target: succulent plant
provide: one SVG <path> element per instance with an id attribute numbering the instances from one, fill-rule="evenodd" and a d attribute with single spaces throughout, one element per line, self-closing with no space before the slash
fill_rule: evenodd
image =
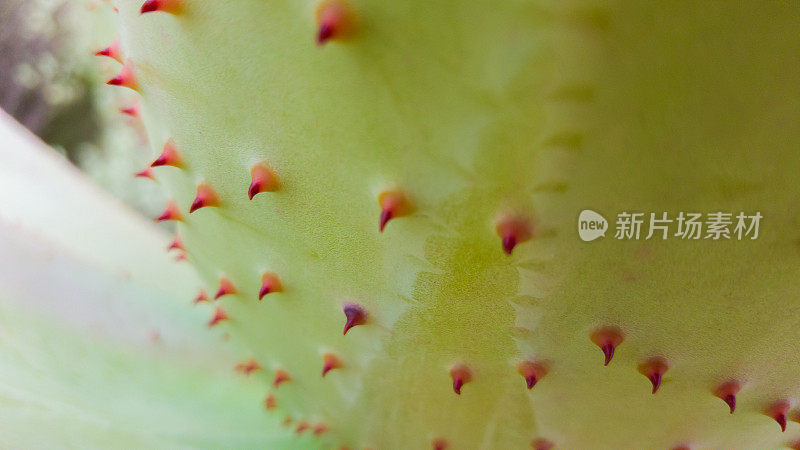
<path id="1" fill-rule="evenodd" d="M 229 338 L 213 371 L 169 377 L 150 372 L 139 388 L 171 405 L 188 406 L 164 412 L 152 444 L 202 447 L 511 449 L 518 448 L 798 448 L 800 400 L 798 209 L 800 63 L 796 54 L 797 7 L 789 2 L 431 1 L 324 0 L 302 1 L 119 0 L 120 39 L 104 53 L 120 61 L 120 73 L 108 82 L 140 93 L 142 117 L 155 155 L 148 173 L 173 196 L 158 220 L 177 223 L 172 248 L 187 258 L 204 282 L 195 307 L 170 303 L 190 317 L 202 312 L 209 336 Z M 588 208 L 620 221 L 632 212 L 683 227 L 684 211 L 710 216 L 740 212 L 763 219 L 759 230 L 744 239 L 705 232 L 697 239 L 645 226 L 640 236 L 611 236 L 584 243 L 577 235 L 578 216 Z M 169 434 L 167 423 L 204 424 Z M 95 384 L 112 392 L 121 387 L 101 379 Z M 100 363 L 118 369 L 117 361 L 103 355 Z M 217 384 L 236 393 L 208 393 Z M 123 263 L 147 267 L 143 257 Z M 127 441 L 94 442 L 126 447 Z"/>

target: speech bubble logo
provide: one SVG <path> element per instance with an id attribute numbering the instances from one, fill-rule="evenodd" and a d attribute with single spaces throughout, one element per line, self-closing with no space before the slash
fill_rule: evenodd
<path id="1" fill-rule="evenodd" d="M 581 239 L 586 242 L 592 241 L 601 237 L 604 237 L 608 227 L 608 222 L 602 215 L 592 210 L 587 209 L 582 211 L 579 215 L 578 222 L 578 233 Z"/>

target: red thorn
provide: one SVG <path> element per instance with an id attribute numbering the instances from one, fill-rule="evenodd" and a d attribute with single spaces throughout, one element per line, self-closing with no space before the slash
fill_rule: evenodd
<path id="1" fill-rule="evenodd" d="M 183 8 L 183 0 L 147 0 L 142 6 L 140 12 L 142 14 L 160 11 L 175 14 L 182 12 Z"/>
<path id="2" fill-rule="evenodd" d="M 318 45 L 322 45 L 334 36 L 335 30 L 334 25 L 331 23 L 325 22 L 327 23 L 321 23 L 319 26 L 316 40 Z"/>
<path id="3" fill-rule="evenodd" d="M 293 421 L 293 419 L 289 416 L 288 416 L 284 418 L 283 422 L 282 422 L 284 426 L 289 426 Z"/>
<path id="4" fill-rule="evenodd" d="M 533 226 L 530 221 L 522 217 L 516 216 L 512 217 L 505 217 L 498 221 L 496 225 L 496 231 L 502 242 L 502 248 L 506 254 L 511 255 L 514 249 L 517 245 L 530 239 L 533 237 Z"/>
<path id="5" fill-rule="evenodd" d="M 169 201 L 164 211 L 160 216 L 156 218 L 156 221 L 182 221 L 182 216 L 177 205 L 174 201 Z"/>
<path id="6" fill-rule="evenodd" d="M 410 214 L 412 209 L 410 204 L 403 192 L 397 191 L 384 191 L 378 197 L 378 201 L 381 211 L 379 225 L 379 231 L 382 232 L 389 220 Z"/>
<path id="7" fill-rule="evenodd" d="M 96 56 L 105 56 L 113 59 L 123 64 L 123 57 L 120 48 L 119 40 L 115 39 L 109 46 L 95 53 Z"/>
<path id="8" fill-rule="evenodd" d="M 274 410 L 277 406 L 277 401 L 274 395 L 270 393 L 266 397 L 264 401 L 264 403 L 265 409 L 270 410 Z"/>
<path id="9" fill-rule="evenodd" d="M 277 369 L 275 372 L 275 376 L 273 382 L 273 386 L 276 388 L 280 386 L 283 383 L 291 380 L 290 375 L 285 370 L 281 369 Z"/>
<path id="10" fill-rule="evenodd" d="M 346 335 L 351 328 L 366 323 L 367 317 L 367 313 L 360 305 L 353 303 L 345 303 L 343 306 L 343 311 L 346 317 L 343 334 Z"/>
<path id="11" fill-rule="evenodd" d="M 317 7 L 316 14 L 316 20 L 318 28 L 316 38 L 317 44 L 321 46 L 331 40 L 338 39 L 343 39 L 353 32 L 354 24 L 354 18 L 350 7 L 344 0 L 325 0 Z"/>
<path id="12" fill-rule="evenodd" d="M 184 252 L 180 252 L 179 254 L 175 256 L 174 260 L 177 262 L 186 261 L 188 258 L 187 254 Z"/>
<path id="13" fill-rule="evenodd" d="M 502 248 L 506 254 L 512 254 L 513 250 L 517 243 L 517 237 L 509 235 L 502 238 Z"/>
<path id="14" fill-rule="evenodd" d="M 121 86 L 126 87 L 135 91 L 139 90 L 138 89 L 138 84 L 132 68 L 129 63 L 125 63 L 117 76 L 107 81 L 107 85 L 117 86 Z"/>
<path id="15" fill-rule="evenodd" d="M 668 370 L 668 363 L 662 358 L 657 356 L 649 358 L 638 366 L 639 372 L 646 376 L 652 384 L 652 393 L 655 394 L 660 387 L 663 375 Z"/>
<path id="16" fill-rule="evenodd" d="M 202 183 L 197 186 L 197 191 L 196 196 L 189 209 L 190 214 L 203 207 L 219 207 L 219 200 L 217 194 L 211 186 L 205 183 Z"/>
<path id="17" fill-rule="evenodd" d="M 541 380 L 547 373 L 548 369 L 545 364 L 529 361 L 523 361 L 518 364 L 518 372 L 525 378 L 528 390 L 533 388 L 539 380 Z"/>
<path id="18" fill-rule="evenodd" d="M 721 399 L 729 406 L 730 414 L 734 413 L 736 406 L 736 395 L 740 389 L 740 385 L 736 380 L 731 380 L 723 383 L 716 388 L 714 392 L 714 395 Z"/>
<path id="19" fill-rule="evenodd" d="M 620 345 L 624 339 L 624 336 L 621 330 L 615 326 L 607 326 L 596 329 L 590 336 L 591 341 L 601 348 L 605 357 L 604 364 L 606 366 L 610 363 L 613 357 L 616 347 Z"/>
<path id="20" fill-rule="evenodd" d="M 393 216 L 392 211 L 387 209 L 385 209 L 381 211 L 379 226 L 379 231 L 383 233 L 385 226 L 388 222 Z"/>
<path id="21" fill-rule="evenodd" d="M 229 319 L 227 314 L 221 307 L 217 306 L 215 309 L 214 314 L 208 323 L 208 327 L 213 327 L 217 325 L 221 322 Z"/>
<path id="22" fill-rule="evenodd" d="M 208 302 L 209 298 L 205 290 L 201 289 L 198 294 L 195 298 L 193 302 L 196 304 L 202 302 Z"/>
<path id="23" fill-rule="evenodd" d="M 725 401 L 725 403 L 729 406 L 730 414 L 733 414 L 735 410 L 736 404 L 736 398 L 734 394 L 728 394 L 721 398 Z"/>
<path id="24" fill-rule="evenodd" d="M 553 449 L 555 445 L 553 442 L 543 438 L 538 438 L 531 441 L 531 447 L 535 450 L 549 450 Z"/>
<path id="25" fill-rule="evenodd" d="M 329 430 L 328 429 L 327 425 L 321 423 L 316 425 L 315 425 L 313 429 L 313 433 L 315 436 L 319 436 L 327 432 Z"/>
<path id="26" fill-rule="evenodd" d="M 233 283 L 229 279 L 225 278 L 221 278 L 219 288 L 215 295 L 214 300 L 217 300 L 222 297 L 226 295 L 232 295 L 238 293 Z"/>
<path id="27" fill-rule="evenodd" d="M 655 372 L 647 376 L 648 378 L 651 382 L 653 387 L 652 389 L 652 393 L 655 394 L 659 388 L 661 384 L 662 374 L 657 372 Z"/>
<path id="28" fill-rule="evenodd" d="M 764 413 L 775 420 L 780 426 L 782 432 L 785 432 L 786 427 L 787 423 L 787 414 L 790 407 L 789 402 L 785 400 L 781 400 L 774 403 L 767 408 Z"/>
<path id="29" fill-rule="evenodd" d="M 254 165 L 251 169 L 251 183 L 247 193 L 249 198 L 251 201 L 256 194 L 263 192 L 273 192 L 278 190 L 280 186 L 277 176 L 274 172 L 265 162 L 261 162 Z"/>
<path id="30" fill-rule="evenodd" d="M 134 174 L 135 177 L 144 178 L 148 178 L 155 181 L 155 179 L 153 171 L 149 167 Z"/>
<path id="31" fill-rule="evenodd" d="M 470 369 L 466 366 L 462 364 L 458 364 L 450 368 L 450 375 L 453 381 L 453 389 L 456 394 L 459 395 L 461 394 L 461 389 L 463 385 L 472 381 L 472 374 Z"/>
<path id="32" fill-rule="evenodd" d="M 137 102 L 127 107 L 122 107 L 119 111 L 124 114 L 128 115 L 132 117 L 137 117 L 137 119 L 140 115 L 140 104 Z"/>
<path id="33" fill-rule="evenodd" d="M 166 142 L 160 155 L 151 165 L 151 167 L 166 166 L 171 166 L 179 168 L 183 167 L 183 162 L 179 152 L 178 153 L 177 147 L 173 140 L 170 139 Z"/>
<path id="34" fill-rule="evenodd" d="M 299 421 L 295 431 L 297 434 L 301 434 L 306 431 L 310 429 L 310 426 L 308 422 L 304 421 Z"/>
<path id="35" fill-rule="evenodd" d="M 609 364 L 613 357 L 615 349 L 615 346 L 611 344 L 607 343 L 601 346 L 601 350 L 603 351 L 604 355 L 604 366 L 607 366 Z"/>
<path id="36" fill-rule="evenodd" d="M 800 439 L 798 439 L 788 444 L 788 447 L 793 450 L 800 450 Z"/>
<path id="37" fill-rule="evenodd" d="M 437 438 L 432 440 L 431 445 L 433 450 L 444 450 L 448 448 L 450 443 L 446 440 L 441 438 Z"/>
<path id="38" fill-rule="evenodd" d="M 176 250 L 186 251 L 185 250 L 185 248 L 180 237 L 176 235 L 173 240 L 170 244 L 167 249 L 167 251 Z"/>
<path id="39" fill-rule="evenodd" d="M 245 375 L 249 375 L 253 372 L 260 369 L 262 367 L 252 358 L 246 361 L 235 364 L 234 370 Z"/>
<path id="40" fill-rule="evenodd" d="M 341 362 L 338 357 L 330 353 L 322 354 L 323 358 L 323 362 L 322 377 L 326 376 L 329 371 L 336 369 L 343 367 L 342 366 Z"/>
<path id="41" fill-rule="evenodd" d="M 782 432 L 785 432 L 786 426 L 786 419 L 785 415 L 780 414 L 774 417 L 774 418 L 780 426 Z"/>
<path id="42" fill-rule="evenodd" d="M 276 274 L 269 272 L 263 274 L 261 278 L 262 282 L 259 292 L 259 301 L 263 300 L 263 297 L 271 293 L 280 292 L 283 290 L 281 281 Z"/>

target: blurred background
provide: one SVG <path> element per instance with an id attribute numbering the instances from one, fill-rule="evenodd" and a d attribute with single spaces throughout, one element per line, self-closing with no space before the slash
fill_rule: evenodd
<path id="1" fill-rule="evenodd" d="M 95 56 L 95 52 L 106 47 L 114 40 L 116 32 L 116 14 L 109 2 L 101 0 L 1 0 L 0 8 L 0 107 L 85 172 L 91 179 L 116 196 L 148 216 L 152 216 L 162 209 L 165 199 L 157 184 L 148 179 L 133 177 L 149 163 L 150 156 L 144 131 L 138 117 L 130 114 L 137 106 L 135 93 L 105 85 L 106 80 L 112 78 L 119 69 L 117 62 L 105 57 Z"/>
<path id="2" fill-rule="evenodd" d="M 0 0 L 0 448 L 186 448 L 190 446 L 221 448 L 239 439 L 243 448 L 264 448 L 269 439 L 288 439 L 289 431 L 276 437 L 280 419 L 263 416 L 263 386 L 230 375 L 238 358 L 228 338 L 208 331 L 206 323 L 212 313 L 210 305 L 192 305 L 202 283 L 190 265 L 179 260 L 177 252 L 167 250 L 173 225 L 153 223 L 167 199 L 157 182 L 136 175 L 154 159 L 138 114 L 135 92 L 105 85 L 121 68 L 117 61 L 94 53 L 109 46 L 117 36 L 117 15 L 109 2 L 101 0 Z M 237 430 L 233 437 L 218 430 Z"/>

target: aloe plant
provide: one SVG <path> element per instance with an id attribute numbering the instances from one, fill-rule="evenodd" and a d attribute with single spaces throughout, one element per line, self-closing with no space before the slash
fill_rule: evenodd
<path id="1" fill-rule="evenodd" d="M 201 322 L 210 337 L 230 336 L 219 357 L 200 339 L 164 362 L 142 350 L 131 363 L 92 349 L 93 362 L 109 369 L 157 367 L 132 374 L 141 392 L 161 400 L 159 414 L 135 414 L 149 405 L 111 410 L 108 428 L 119 436 L 137 435 L 143 445 L 296 448 L 775 448 L 798 445 L 797 275 L 798 175 L 800 64 L 796 57 L 798 9 L 788 2 L 467 1 L 463 2 L 303 1 L 118 0 L 120 40 L 103 53 L 120 61 L 119 74 L 108 82 L 140 93 L 141 115 L 154 151 L 150 174 L 173 195 L 158 220 L 177 224 L 173 247 L 184 253 L 204 284 L 201 294 L 182 292 L 183 304 L 125 302 L 190 326 Z M 149 287 L 174 290 L 176 277 L 143 254 L 116 263 L 156 273 Z M 607 235 L 586 243 L 578 235 L 580 212 L 591 208 L 611 221 Z M 617 234 L 631 212 L 668 227 L 668 233 Z M 696 240 L 674 228 L 686 226 L 686 213 L 702 213 L 708 227 Z M 144 232 L 144 224 L 116 217 L 109 227 L 85 224 L 87 230 Z M 112 381 L 97 379 L 97 408 L 122 389 Z M 737 213 L 761 220 L 760 227 L 736 236 Z M 714 234 L 710 219 L 732 212 L 729 235 Z M 88 432 L 76 434 L 96 445 L 128 446 Z M 127 244 L 137 253 L 153 247 L 155 238 Z M 127 415 L 154 431 L 131 433 Z M 114 214 L 103 208 L 91 209 L 106 221 Z M 221 385 L 233 393 L 213 393 Z"/>

